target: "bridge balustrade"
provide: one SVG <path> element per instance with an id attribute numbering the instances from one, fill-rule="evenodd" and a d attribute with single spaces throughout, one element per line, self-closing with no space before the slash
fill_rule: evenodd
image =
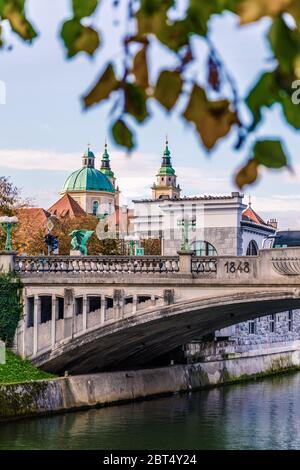
<path id="1" fill-rule="evenodd" d="M 18 256 L 15 260 L 15 271 L 21 274 L 46 273 L 120 273 L 174 273 L 179 272 L 179 257 L 175 256 L 145 256 L 141 257 L 127 256 L 100 256 L 96 257 L 90 256 L 83 257 L 61 256 L 40 256 L 36 257 L 32 256 Z"/>

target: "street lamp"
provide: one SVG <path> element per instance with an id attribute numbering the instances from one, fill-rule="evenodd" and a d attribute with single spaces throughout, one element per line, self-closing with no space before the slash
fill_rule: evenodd
<path id="1" fill-rule="evenodd" d="M 11 240 L 11 231 L 13 227 L 17 224 L 18 220 L 19 219 L 15 216 L 11 217 L 6 216 L 2 216 L 1 218 L 0 216 L 0 225 L 4 230 L 6 232 L 6 236 L 5 251 L 9 251 L 8 252 L 12 251 Z"/>

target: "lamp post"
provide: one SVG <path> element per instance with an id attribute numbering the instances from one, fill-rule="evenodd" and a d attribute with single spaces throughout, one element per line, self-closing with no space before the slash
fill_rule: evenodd
<path id="1" fill-rule="evenodd" d="M 140 240 L 138 235 L 128 235 L 124 237 L 124 239 L 127 243 L 128 241 L 129 247 L 129 252 L 130 256 L 134 256 L 136 251 L 136 247 Z"/>
<path id="2" fill-rule="evenodd" d="M 190 249 L 189 244 L 189 237 L 188 235 L 190 227 L 195 227 L 196 225 L 196 221 L 194 220 L 189 221 L 186 217 L 185 219 L 179 220 L 177 225 L 182 227 L 182 240 L 180 250 L 183 251 L 187 251 Z"/>
<path id="3" fill-rule="evenodd" d="M 5 250 L 6 252 L 10 252 L 12 251 L 11 240 L 11 232 L 13 228 L 17 223 L 19 219 L 15 216 L 11 217 L 6 216 L 2 216 L 1 218 L 0 216 L 0 225 L 4 230 L 6 233 L 6 237 Z"/>

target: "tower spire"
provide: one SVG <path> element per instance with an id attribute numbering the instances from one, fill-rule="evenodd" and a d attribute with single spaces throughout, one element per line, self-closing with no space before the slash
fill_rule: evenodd
<path id="1" fill-rule="evenodd" d="M 115 181 L 115 177 L 110 165 L 110 158 L 109 154 L 107 150 L 107 141 L 105 138 L 104 147 L 104 151 L 102 155 L 100 171 L 106 175 L 111 181 L 113 184 L 114 186 Z"/>
<path id="2" fill-rule="evenodd" d="M 168 144 L 168 136 L 166 136 L 165 143 L 165 148 L 163 153 L 161 166 L 158 172 L 157 177 L 157 183 L 152 187 L 154 199 L 164 198 L 177 199 L 180 197 L 180 187 L 176 183 L 176 174 L 171 162 L 171 155 Z"/>

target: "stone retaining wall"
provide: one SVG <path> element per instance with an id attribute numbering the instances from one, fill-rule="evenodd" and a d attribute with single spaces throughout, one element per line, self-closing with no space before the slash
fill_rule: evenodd
<path id="1" fill-rule="evenodd" d="M 289 350 L 290 351 L 267 353 L 257 351 L 257 355 L 234 357 L 219 361 L 211 361 L 188 365 L 178 365 L 161 368 L 113 372 L 66 377 L 55 379 L 30 382 L 20 384 L 0 385 L 0 420 L 4 420 L 22 417 L 60 412 L 88 407 L 102 406 L 111 404 L 180 392 L 184 392 L 243 380 L 259 375 L 267 375 L 300 366 L 299 349 Z"/>

